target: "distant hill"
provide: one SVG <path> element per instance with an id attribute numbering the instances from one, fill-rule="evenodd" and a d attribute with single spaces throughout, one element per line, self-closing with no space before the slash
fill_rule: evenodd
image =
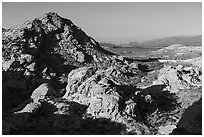
<path id="1" fill-rule="evenodd" d="M 197 35 L 199 36 L 177 36 L 164 38 L 158 39 L 149 40 L 142 42 L 133 41 L 133 42 L 117 44 L 107 43 L 100 43 L 101 45 L 106 47 L 109 48 L 126 47 L 130 47 L 147 48 L 162 48 L 175 44 L 180 44 L 188 46 L 202 46 L 202 35 Z"/>
<path id="2" fill-rule="evenodd" d="M 161 39 L 157 39 L 145 41 L 141 43 L 140 42 L 140 46 L 145 47 L 165 47 L 169 46 L 173 44 L 182 44 L 188 46 L 202 46 L 202 35 L 198 35 L 200 36 L 190 36 L 192 37 L 188 36 L 190 37 L 185 36 L 181 36 L 169 37 Z"/>
<path id="3" fill-rule="evenodd" d="M 146 41 L 142 42 L 132 41 L 134 42 L 116 44 L 114 43 L 107 43 L 109 42 L 100 43 L 101 46 L 105 49 L 117 54 L 130 57 L 135 56 L 147 56 L 145 55 L 152 51 L 156 51 L 170 46 L 176 44 L 185 45 L 186 47 L 193 46 L 199 47 L 202 46 L 202 36 L 200 35 L 198 36 L 194 36 L 190 37 L 184 36 L 177 36 L 164 38 L 151 40 Z"/>

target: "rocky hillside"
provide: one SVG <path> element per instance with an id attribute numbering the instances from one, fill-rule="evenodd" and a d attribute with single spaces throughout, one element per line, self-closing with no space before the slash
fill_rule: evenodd
<path id="1" fill-rule="evenodd" d="M 178 44 L 174 44 L 172 45 L 171 45 L 167 47 L 163 48 L 159 50 L 150 52 L 149 56 L 152 57 L 164 59 L 173 59 L 180 60 L 178 59 L 183 60 L 190 59 L 198 57 L 201 57 L 202 55 L 202 47 L 200 46 L 189 46 Z"/>
<path id="2" fill-rule="evenodd" d="M 188 134 L 201 134 L 200 112 L 201 92 L 202 74 L 200 66 L 190 67 L 187 65 L 165 65 L 157 60 L 145 59 L 147 60 L 136 60 L 123 57 L 107 51 L 101 47 L 99 43 L 89 36 L 69 20 L 61 17 L 55 13 L 48 13 L 41 17 L 27 22 L 19 26 L 8 29 L 3 29 L 2 34 L 2 55 L 3 59 L 2 68 L 2 101 L 3 113 L 2 128 L 3 134 L 46 134 L 48 135 L 59 134 L 137 134 L 141 135 L 146 134 L 183 134 L 184 132 Z M 183 122 L 190 117 L 192 122 Z"/>

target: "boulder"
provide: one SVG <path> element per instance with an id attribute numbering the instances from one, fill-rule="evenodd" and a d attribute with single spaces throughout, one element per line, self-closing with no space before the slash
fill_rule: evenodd
<path id="1" fill-rule="evenodd" d="M 45 99 L 46 96 L 53 94 L 53 90 L 50 88 L 48 83 L 44 83 L 42 84 L 36 89 L 34 91 L 31 96 L 31 99 L 34 101 L 32 102 L 37 102 L 41 99 Z"/>
<path id="2" fill-rule="evenodd" d="M 85 55 L 81 52 L 77 51 L 76 54 L 77 61 L 82 63 L 83 62 L 85 61 Z"/>
<path id="3" fill-rule="evenodd" d="M 23 113 L 33 113 L 38 112 L 36 111 L 40 108 L 41 104 L 42 103 L 36 102 L 32 102 L 28 104 L 21 110 L 13 113 L 16 113 L 14 114 Z"/>
<path id="4" fill-rule="evenodd" d="M 174 125 L 168 125 L 166 126 L 162 126 L 158 129 L 158 133 L 162 135 L 170 135 L 168 134 L 172 133 L 172 131 L 177 127 Z"/>
<path id="5" fill-rule="evenodd" d="M 32 99 L 30 100 L 25 101 L 23 104 L 21 104 L 16 108 L 13 110 L 18 110 L 20 111 L 13 112 L 16 113 L 33 113 L 37 112 L 37 111 L 41 106 L 41 100 L 45 100 L 47 98 L 45 97 L 51 96 L 54 92 L 54 90 L 50 87 L 48 83 L 45 83 L 41 84 L 38 88 L 34 90 L 30 98 Z M 29 103 L 27 104 L 24 103 Z M 18 109 L 22 109 L 20 110 Z M 24 108 L 21 108 L 22 107 Z"/>
<path id="6" fill-rule="evenodd" d="M 94 68 L 92 67 L 81 67 L 83 68 L 79 68 L 74 70 L 69 73 L 68 78 L 68 83 L 66 87 L 66 92 L 64 96 L 62 97 L 64 98 L 68 98 L 70 94 L 72 94 L 78 91 L 77 90 L 77 89 L 80 84 L 82 84 L 83 81 L 87 78 L 91 76 L 94 72 Z"/>

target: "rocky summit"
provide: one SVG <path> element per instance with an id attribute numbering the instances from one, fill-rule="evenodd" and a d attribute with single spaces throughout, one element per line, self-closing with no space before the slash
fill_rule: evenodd
<path id="1" fill-rule="evenodd" d="M 3 134 L 16 135 L 59 135 L 67 134 L 77 135 L 106 135 L 124 135 L 133 134 L 137 135 L 196 134 L 201 134 L 202 104 L 202 72 L 201 65 L 192 65 L 191 62 L 179 63 L 172 63 L 162 62 L 156 59 L 133 59 L 117 55 L 102 48 L 99 43 L 89 36 L 80 28 L 73 24 L 71 20 L 61 17 L 56 13 L 50 12 L 41 17 L 12 28 L 2 30 L 2 103 L 3 110 L 2 115 L 2 130 Z"/>

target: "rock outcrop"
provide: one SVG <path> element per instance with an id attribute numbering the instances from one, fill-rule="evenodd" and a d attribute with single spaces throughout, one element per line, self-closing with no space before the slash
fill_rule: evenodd
<path id="1" fill-rule="evenodd" d="M 168 86 L 165 88 L 173 93 L 175 93 L 179 91 L 179 90 L 186 89 L 190 89 L 190 87 L 201 87 L 202 85 L 202 73 L 200 68 L 198 67 L 191 67 L 187 66 L 185 67 L 181 65 L 179 65 L 175 67 L 171 66 L 165 66 L 160 70 L 159 75 L 157 80 L 153 82 L 154 85 L 159 84 L 164 84 Z"/>
<path id="2" fill-rule="evenodd" d="M 110 69 L 114 68 L 110 68 L 104 71 L 99 71 L 101 70 L 96 71 L 95 72 L 93 68 L 80 68 L 70 72 L 67 88 L 67 93 L 63 97 L 67 99 L 88 106 L 86 113 L 94 117 L 95 118 L 108 118 L 112 120 L 113 121 L 125 124 L 127 127 L 129 132 L 141 134 L 138 128 L 139 123 L 138 123 L 131 117 L 136 117 L 135 112 L 136 107 L 136 103 L 122 91 L 119 87 L 124 85 L 121 85 L 116 81 L 112 79 L 112 76 L 116 74 L 113 73 L 110 74 Z M 148 128 L 144 126 L 140 127 L 143 128 L 143 133 L 145 134 L 149 134 Z M 127 122 L 131 120 L 135 121 L 135 125 L 131 125 Z M 94 75 L 90 76 L 90 70 L 92 70 L 92 74 Z M 120 74 L 122 73 L 118 70 L 117 74 L 118 73 Z M 128 102 L 129 100 L 129 103 L 125 103 Z"/>
<path id="3" fill-rule="evenodd" d="M 192 104 L 201 98 L 201 93 L 202 73 L 201 68 L 194 66 L 192 67 L 179 65 L 169 66 L 165 66 L 157 60 L 146 59 L 144 60 L 136 60 L 117 55 L 103 49 L 97 42 L 69 20 L 61 17 L 55 13 L 48 13 L 44 16 L 27 22 L 19 26 L 8 29 L 3 29 L 2 33 L 2 58 L 3 56 L 2 72 L 3 120 L 3 134 L 136 134 L 140 135 L 145 134 L 170 134 L 176 128 L 184 128 L 189 132 L 194 133 L 189 125 L 183 126 L 182 119 L 187 119 L 188 115 L 182 116 Z M 196 125 L 196 133 L 200 133 L 200 126 Z"/>

